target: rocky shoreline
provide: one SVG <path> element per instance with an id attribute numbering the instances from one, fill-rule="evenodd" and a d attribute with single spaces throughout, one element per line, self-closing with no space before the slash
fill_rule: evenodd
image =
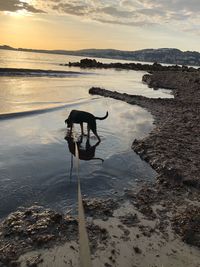
<path id="1" fill-rule="evenodd" d="M 132 147 L 135 152 L 139 154 L 141 158 L 148 162 L 160 175 L 160 180 L 170 181 L 171 180 L 200 188 L 199 164 L 200 162 L 200 136 L 199 138 L 200 127 L 199 123 L 200 119 L 200 71 L 190 72 L 161 71 L 150 74 L 144 74 L 143 79 L 150 87 L 157 88 L 168 88 L 173 89 L 174 99 L 152 99 L 141 96 L 123 94 L 99 88 L 91 88 L 89 91 L 90 94 L 96 94 L 121 100 L 131 104 L 136 104 L 150 111 L 154 117 L 156 126 L 150 134 L 144 140 L 134 140 Z"/>
<path id="2" fill-rule="evenodd" d="M 80 62 L 71 62 L 64 64 L 60 64 L 61 66 L 78 67 L 85 69 L 85 68 L 110 69 L 108 68 L 123 69 L 139 71 L 181 71 L 194 72 L 200 70 L 193 67 L 189 67 L 184 65 L 183 66 L 175 65 L 162 65 L 156 62 L 152 64 L 133 63 L 118 63 L 120 62 L 114 63 L 105 63 L 99 62 L 94 59 L 87 58 L 80 60 Z"/>

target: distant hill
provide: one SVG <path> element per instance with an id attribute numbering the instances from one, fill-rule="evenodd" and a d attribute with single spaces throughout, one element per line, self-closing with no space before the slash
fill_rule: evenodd
<path id="1" fill-rule="evenodd" d="M 41 53 L 61 54 L 68 55 L 73 55 L 87 57 L 107 58 L 112 59 L 118 59 L 138 61 L 147 62 L 153 62 L 184 65 L 189 65 L 200 66 L 200 53 L 193 51 L 186 51 L 184 52 L 178 49 L 174 48 L 147 49 L 140 50 L 136 51 L 126 51 L 111 49 L 86 49 L 73 51 L 71 50 L 41 50 L 21 48 L 15 48 L 5 45 L 1 45 L 0 49 L 4 49 L 18 51 L 34 52 Z"/>
<path id="2" fill-rule="evenodd" d="M 16 49 L 7 45 L 2 45 L 1 47 L 0 45 L 0 49 L 12 50 L 16 50 Z"/>

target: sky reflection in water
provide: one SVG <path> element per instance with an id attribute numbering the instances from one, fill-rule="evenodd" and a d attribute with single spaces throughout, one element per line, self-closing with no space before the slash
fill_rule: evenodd
<path id="1" fill-rule="evenodd" d="M 0 199 L 0 215 L 2 216 L 22 205 L 30 205 L 35 201 L 39 203 L 62 211 L 66 211 L 66 207 L 74 206 L 76 202 L 77 179 L 75 169 L 72 173 L 72 179 L 70 180 L 71 157 L 66 140 L 64 138 L 66 135 L 66 127 L 64 121 L 72 108 L 65 109 L 40 115 L 2 121 L 0 135 L 1 140 L 0 160 L 1 176 Z M 139 158 L 131 149 L 131 144 L 134 138 L 140 138 L 149 132 L 152 128 L 152 117 L 148 112 L 137 106 L 132 106 L 122 102 L 104 98 L 100 98 L 83 104 L 75 108 L 89 111 L 96 115 L 101 116 L 105 115 L 107 109 L 110 115 L 106 120 L 97 122 L 98 132 L 102 140 L 95 152 L 95 157 L 104 159 L 103 164 L 100 160 L 84 161 L 80 161 L 80 174 L 83 194 L 90 196 L 107 196 L 111 194 L 115 191 L 122 191 L 123 187 L 128 187 L 133 184 L 135 179 L 151 179 L 155 174 L 148 165 Z M 92 135 L 90 140 L 91 146 L 97 142 L 96 137 Z M 77 124 L 74 129 L 79 136 L 80 128 Z M 83 144 L 87 141 L 84 137 Z"/>

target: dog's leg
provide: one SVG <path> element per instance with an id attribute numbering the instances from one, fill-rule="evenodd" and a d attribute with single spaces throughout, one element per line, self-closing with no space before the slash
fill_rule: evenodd
<path id="1" fill-rule="evenodd" d="M 70 126 L 70 136 L 72 134 L 73 124 Z"/>
<path id="2" fill-rule="evenodd" d="M 94 135 L 96 136 L 100 143 L 101 140 L 99 136 L 96 131 L 93 131 Z"/>
<path id="3" fill-rule="evenodd" d="M 98 134 L 97 135 L 96 122 L 91 125 L 92 126 L 91 129 L 92 131 L 99 141 L 101 141 L 101 140 Z"/>
<path id="4" fill-rule="evenodd" d="M 89 140 L 90 136 L 90 128 L 88 124 L 87 125 L 87 137 Z"/>
<path id="5" fill-rule="evenodd" d="M 84 135 L 83 123 L 80 123 L 81 129 L 81 134 Z"/>
<path id="6" fill-rule="evenodd" d="M 80 145 L 81 144 L 83 140 L 83 135 L 80 135 L 79 140 Z"/>
<path id="7" fill-rule="evenodd" d="M 88 138 L 87 137 L 86 146 L 86 150 L 89 150 L 90 146 L 91 147 L 90 143 L 90 139 Z"/>

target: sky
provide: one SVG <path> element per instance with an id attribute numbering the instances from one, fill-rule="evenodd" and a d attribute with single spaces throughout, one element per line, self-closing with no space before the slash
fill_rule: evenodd
<path id="1" fill-rule="evenodd" d="M 200 0 L 99 0 L 11 0 L 0 0 L 0 45 L 9 45 L 18 48 L 51 49 L 77 50 L 82 49 L 93 48 L 104 49 L 108 48 L 124 50 L 138 50 L 148 48 L 177 48 L 185 51 L 187 50 L 200 52 Z"/>

